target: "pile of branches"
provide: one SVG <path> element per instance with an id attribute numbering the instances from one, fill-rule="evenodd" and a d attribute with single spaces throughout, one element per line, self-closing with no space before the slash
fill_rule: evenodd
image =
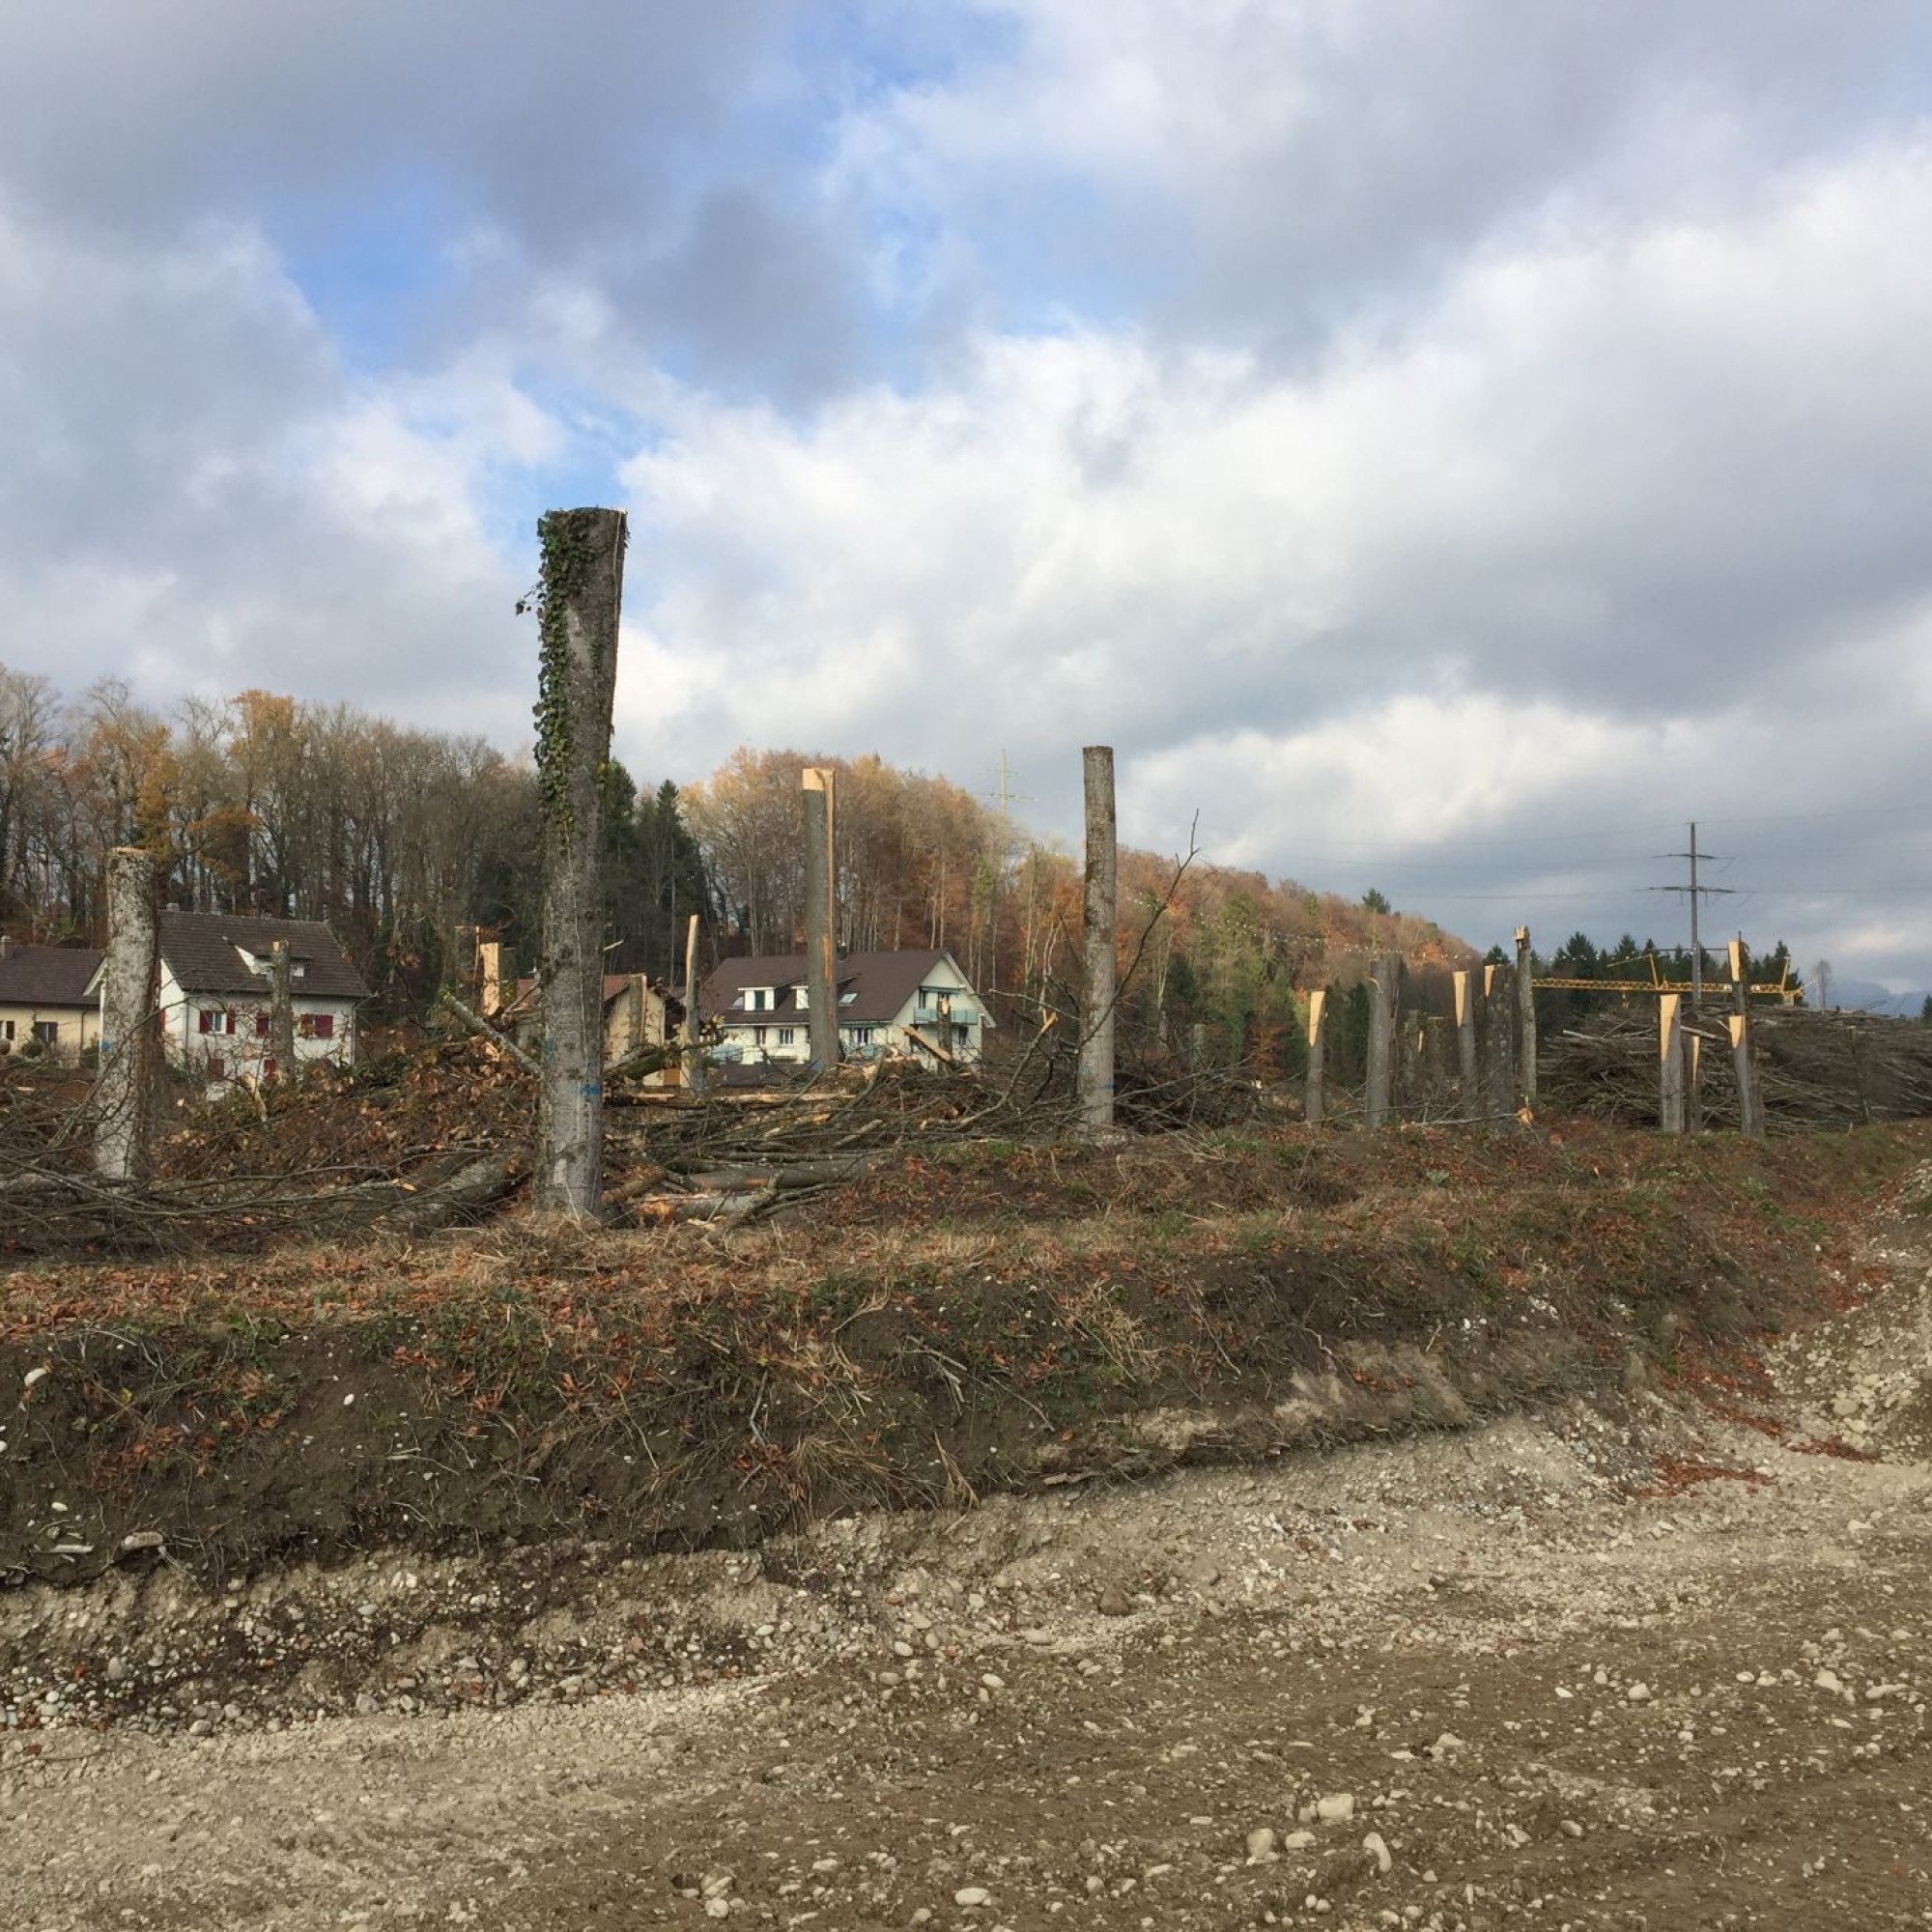
<path id="1" fill-rule="evenodd" d="M 95 1170 L 93 1092 L 88 1082 L 14 1072 L 0 1079 L 0 1262 L 46 1257 L 152 1256 L 248 1250 L 281 1237 L 344 1238 L 384 1226 L 409 1235 L 477 1216 L 513 1189 L 528 1162 L 522 1141 L 528 1097 L 510 1094 L 501 1074 L 478 1055 L 434 1048 L 353 1072 L 316 1066 L 297 1083 L 237 1093 L 210 1106 L 185 1088 L 161 1094 L 150 1175 L 133 1184 L 108 1181 Z"/>
<path id="2" fill-rule="evenodd" d="M 1755 1070 L 1770 1127 L 1833 1128 L 1932 1116 L 1932 1027 L 1893 1017 L 1793 1008 L 1754 1009 L 1751 1018 Z M 1539 1071 L 1539 1100 L 1552 1112 L 1584 1114 L 1629 1126 L 1656 1126 L 1659 1113 L 1659 1036 L 1654 1013 L 1605 1015 L 1544 1042 Z M 1686 1033 L 1700 1039 L 1698 1097 L 1704 1126 L 1734 1129 L 1741 1123 L 1731 1048 L 1723 1012 L 1715 1007 L 1686 1022 Z"/>

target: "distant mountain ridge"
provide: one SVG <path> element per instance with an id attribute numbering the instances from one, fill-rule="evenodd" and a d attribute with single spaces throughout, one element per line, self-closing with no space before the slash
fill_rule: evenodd
<path id="1" fill-rule="evenodd" d="M 1920 1017 L 1928 993 L 1920 991 L 1893 994 L 1881 984 L 1841 978 L 1834 973 L 1828 983 L 1828 1004 L 1834 1009 L 1863 1010 L 1875 1013 L 1913 1019 Z"/>

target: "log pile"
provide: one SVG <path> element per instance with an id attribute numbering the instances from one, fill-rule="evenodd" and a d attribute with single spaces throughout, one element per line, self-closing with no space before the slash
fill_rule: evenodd
<path id="1" fill-rule="evenodd" d="M 1917 1022 L 1870 1014 L 1776 1007 L 1751 1013 L 1755 1061 L 1770 1128 L 1835 1128 L 1932 1115 L 1932 1029 Z M 1658 1124 L 1658 1032 L 1654 1014 L 1608 1014 L 1548 1040 L 1540 1085 L 1541 1111 L 1588 1115 L 1633 1127 Z M 1723 1012 L 1710 1007 L 1700 1017 L 1686 1019 L 1686 1034 L 1701 1037 L 1700 1086 L 1705 1126 L 1733 1131 L 1739 1126 L 1738 1099 Z"/>

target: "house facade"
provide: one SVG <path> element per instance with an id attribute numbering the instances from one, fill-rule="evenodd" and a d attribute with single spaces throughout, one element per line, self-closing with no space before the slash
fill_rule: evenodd
<path id="1" fill-rule="evenodd" d="M 669 1042 L 682 1021 L 682 1004 L 665 986 L 643 975 L 604 975 L 602 989 L 604 1060 L 608 1066 L 635 1053 Z M 531 1048 L 538 1043 L 540 1024 L 536 981 L 528 976 L 517 980 L 509 1003 L 496 1007 L 487 981 L 483 1005 L 484 1015 L 507 1027 L 519 1043 Z M 643 1085 L 675 1084 L 675 1066 L 643 1077 Z"/>
<path id="2" fill-rule="evenodd" d="M 911 1054 L 932 1065 L 972 1064 L 980 1058 L 992 1017 L 949 951 L 842 953 L 835 964 L 839 1036 L 844 1058 L 860 1061 Z M 722 1058 L 805 1065 L 810 1060 L 807 956 L 799 954 L 756 955 L 721 962 L 700 990 L 699 1018 L 723 1036 Z"/>
<path id="3" fill-rule="evenodd" d="M 17 945 L 0 934 L 0 1055 L 42 1053 L 67 1065 L 74 1063 L 99 1039 L 99 1006 L 90 989 L 102 955 L 98 950 Z"/>
<path id="4" fill-rule="evenodd" d="M 159 1004 L 169 1061 L 214 1089 L 246 1078 L 263 1079 L 274 1076 L 270 1015 L 270 954 L 277 940 L 288 945 L 297 1063 L 355 1063 L 357 1006 L 370 992 L 326 923 L 165 910 L 159 918 Z"/>

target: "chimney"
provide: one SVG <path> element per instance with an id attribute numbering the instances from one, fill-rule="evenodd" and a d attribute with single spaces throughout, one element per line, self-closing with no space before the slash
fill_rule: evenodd
<path id="1" fill-rule="evenodd" d="M 0 960 L 4 960 L 10 957 L 13 950 L 13 943 L 10 936 L 0 932 Z"/>

